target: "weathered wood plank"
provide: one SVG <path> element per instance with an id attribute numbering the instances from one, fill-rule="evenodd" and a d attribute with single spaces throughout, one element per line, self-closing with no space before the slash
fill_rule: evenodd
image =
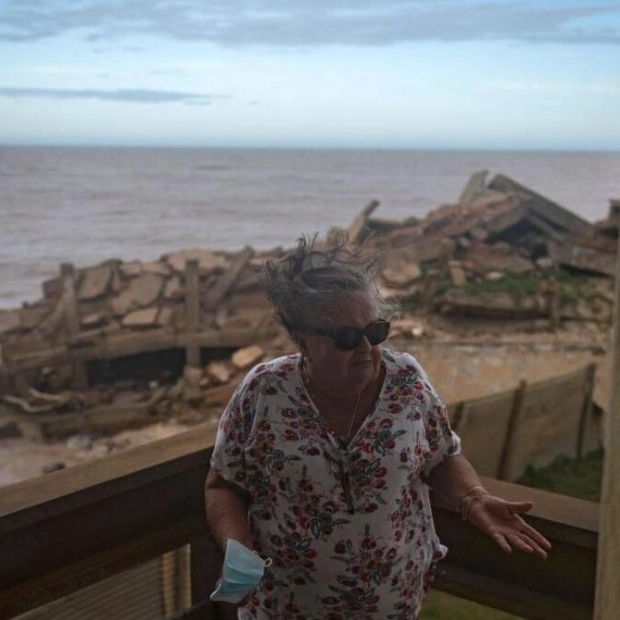
<path id="1" fill-rule="evenodd" d="M 11 358 L 7 373 L 11 375 L 16 373 L 39 368 L 45 365 L 68 363 L 75 361 L 86 361 L 100 359 L 113 359 L 126 356 L 180 347 L 189 347 L 238 348 L 252 344 L 273 336 L 277 333 L 277 326 L 260 328 L 208 330 L 200 332 L 175 334 L 163 329 L 154 329 L 139 333 L 120 334 L 103 341 L 98 341 L 77 347 L 62 345 L 23 355 L 16 355 Z"/>
<path id="2" fill-rule="evenodd" d="M 360 212 L 349 227 L 348 232 L 348 242 L 351 244 L 355 244 L 360 242 L 367 224 L 367 220 L 370 216 L 380 204 L 378 200 L 371 200 Z"/>

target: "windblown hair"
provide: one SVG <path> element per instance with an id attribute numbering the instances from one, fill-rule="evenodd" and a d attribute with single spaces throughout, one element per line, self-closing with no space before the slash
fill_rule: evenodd
<path id="1" fill-rule="evenodd" d="M 304 235 L 298 239 L 296 248 L 288 253 L 278 261 L 267 261 L 265 268 L 265 287 L 267 295 L 274 307 L 278 321 L 290 332 L 309 326 L 322 310 L 349 294 L 359 292 L 367 293 L 376 305 L 378 314 L 382 316 L 388 313 L 391 308 L 381 296 L 376 283 L 376 278 L 379 267 L 378 260 L 349 247 L 347 234 L 342 233 L 330 238 L 329 245 L 320 243 L 318 233 L 310 236 Z"/>

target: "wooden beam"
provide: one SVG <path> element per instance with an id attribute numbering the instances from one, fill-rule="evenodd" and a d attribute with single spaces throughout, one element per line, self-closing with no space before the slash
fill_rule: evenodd
<path id="1" fill-rule="evenodd" d="M 186 302 L 186 330 L 190 335 L 199 331 L 200 312 L 199 279 L 199 265 L 196 259 L 186 261 L 185 278 Z M 200 347 L 195 345 L 188 345 L 186 348 L 186 364 L 195 367 L 200 367 L 201 355 Z"/>
<path id="2" fill-rule="evenodd" d="M 363 233 L 366 228 L 368 218 L 380 204 L 378 200 L 371 200 L 361 211 L 356 217 L 349 227 L 348 230 L 348 243 L 354 245 L 360 242 L 363 237 Z"/>
<path id="3" fill-rule="evenodd" d="M 75 274 L 74 266 L 70 263 L 63 263 L 61 266 L 61 277 L 63 285 L 63 294 L 62 298 L 67 334 L 69 339 L 78 335 L 80 331 L 80 321 L 77 303 L 76 291 Z M 84 390 L 88 388 L 88 379 L 85 365 L 79 361 L 75 361 L 72 365 L 74 387 L 79 390 Z"/>
<path id="4" fill-rule="evenodd" d="M 616 260 L 614 320 L 612 352 L 611 401 L 605 429 L 605 454 L 603 472 L 601 516 L 601 539 L 597 566 L 595 620 L 616 620 L 620 615 L 620 591 L 617 578 L 620 561 L 620 531 L 618 527 L 620 520 L 620 235 Z"/>
<path id="5" fill-rule="evenodd" d="M 211 329 L 200 332 L 173 334 L 162 328 L 126 334 L 122 334 L 75 347 L 63 345 L 22 355 L 14 355 L 11 359 L 6 371 L 8 376 L 47 365 L 104 359 L 111 359 L 144 353 L 175 348 L 197 347 L 230 348 L 238 348 L 252 344 L 276 335 L 278 329 L 274 326 L 257 329 L 253 328 L 243 329 Z"/>

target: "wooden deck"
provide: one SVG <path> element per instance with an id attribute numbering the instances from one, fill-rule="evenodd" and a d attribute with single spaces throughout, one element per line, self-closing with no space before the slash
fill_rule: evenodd
<path id="1" fill-rule="evenodd" d="M 192 591 L 196 610 L 185 617 L 216 618 L 217 610 L 205 597 L 219 573 L 221 555 L 210 545 L 203 504 L 203 485 L 215 436 L 214 426 L 203 426 L 174 437 L 0 489 L 0 546 L 3 560 L 0 564 L 0 619 L 8 619 L 189 543 L 198 551 L 192 558 L 192 571 L 200 577 L 201 587 Z M 596 554 L 598 535 L 598 505 L 486 478 L 484 483 L 496 493 L 511 499 L 530 498 L 536 502 L 530 519 L 555 545 L 547 561 L 519 554 L 505 555 L 480 533 L 447 509 L 434 508 L 439 535 L 450 548 L 449 556 L 442 562 L 436 587 L 531 619 L 591 619 L 594 599 Z"/>

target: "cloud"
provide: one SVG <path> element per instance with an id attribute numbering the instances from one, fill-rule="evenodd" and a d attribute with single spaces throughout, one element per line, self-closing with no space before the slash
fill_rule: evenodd
<path id="1" fill-rule="evenodd" d="M 45 99 L 58 99 L 62 100 L 75 99 L 93 99 L 105 101 L 154 104 L 163 103 L 173 103 L 180 102 L 193 105 L 210 105 L 214 99 L 223 99 L 222 95 L 210 95 L 194 93 L 158 90 L 124 89 L 109 90 L 89 89 L 65 89 L 43 88 L 0 87 L 0 97 L 6 98 Z"/>
<path id="2" fill-rule="evenodd" d="M 74 3 L 69 0 L 10 0 L 0 12 L 0 40 L 31 41 L 77 31 L 84 33 L 89 41 L 108 41 L 135 34 L 162 36 L 177 40 L 205 41 L 228 46 L 266 45 L 270 46 L 363 45 L 382 45 L 410 41 L 521 40 L 531 42 L 598 43 L 618 44 L 620 40 L 620 8 L 615 0 L 438 0 L 358 0 L 354 3 L 346 0 L 281 0 L 276 3 L 271 0 L 191 0 L 160 2 L 149 0 L 84 0 Z"/>

